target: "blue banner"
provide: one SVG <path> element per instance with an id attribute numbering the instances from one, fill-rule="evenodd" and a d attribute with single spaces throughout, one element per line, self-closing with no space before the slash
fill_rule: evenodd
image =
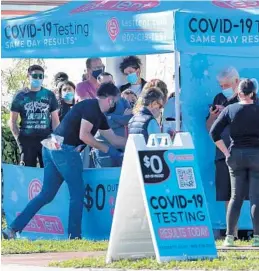
<path id="1" fill-rule="evenodd" d="M 209 112 L 209 105 L 211 105 L 215 96 L 222 91 L 217 76 L 226 69 L 235 69 L 240 78 L 255 78 L 259 83 L 259 58 L 231 57 L 211 55 L 195 54 L 183 54 L 181 56 L 181 72 L 182 80 L 181 97 L 180 95 L 183 120 L 185 127 L 192 135 L 196 149 L 199 166 L 207 199 L 211 217 L 213 224 L 213 228 L 225 228 L 225 202 L 216 202 L 215 194 L 215 168 L 214 161 L 216 148 L 208 134 L 206 127 L 206 118 Z M 242 212 L 239 222 L 239 229 L 252 229 L 252 225 L 250 217 L 249 202 L 245 202 L 242 208 Z"/>
<path id="2" fill-rule="evenodd" d="M 120 174 L 120 168 L 108 168 L 104 169 L 91 169 L 84 171 L 83 177 L 85 181 L 85 193 L 83 214 L 82 227 L 82 237 L 91 240 L 103 240 L 109 238 L 117 192 L 118 182 Z M 44 171 L 42 169 L 3 164 L 4 191 L 4 202 L 3 204 L 6 216 L 7 224 L 10 224 L 20 212 L 24 209 L 28 202 L 36 196 L 41 191 Z M 69 193 L 66 185 L 64 182 L 55 198 L 52 202 L 41 209 L 33 218 L 21 234 L 21 238 L 25 237 L 31 240 L 40 239 L 68 239 L 68 219 Z"/>
<path id="3" fill-rule="evenodd" d="M 153 151 L 139 151 L 139 155 L 144 183 L 145 192 L 149 209 L 150 215 L 160 257 L 166 257 L 178 260 L 192 258 L 215 258 L 217 255 L 213 233 L 205 196 L 199 171 L 196 161 L 194 150 L 190 149 L 181 149 L 183 150 Z"/>
<path id="4" fill-rule="evenodd" d="M 214 54 L 232 56 L 259 56 L 259 22 L 258 18 L 259 14 L 259 2 L 248 9 L 240 9 L 222 4 L 221 10 L 217 13 L 213 8 L 209 9 L 207 13 L 201 9 L 201 12 L 182 11 L 176 12 L 175 19 L 176 44 L 175 46 L 178 51 L 193 53 Z"/>

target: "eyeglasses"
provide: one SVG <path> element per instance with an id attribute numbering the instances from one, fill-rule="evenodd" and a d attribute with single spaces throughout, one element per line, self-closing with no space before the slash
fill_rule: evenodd
<path id="1" fill-rule="evenodd" d="M 44 74 L 31 74 L 30 76 L 34 79 L 44 79 Z"/>

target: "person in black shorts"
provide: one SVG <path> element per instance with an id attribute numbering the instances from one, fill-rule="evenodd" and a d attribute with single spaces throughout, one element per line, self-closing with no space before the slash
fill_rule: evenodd
<path id="1" fill-rule="evenodd" d="M 229 67 L 223 70 L 217 77 L 217 78 L 223 92 L 217 94 L 214 98 L 212 105 L 210 105 L 209 115 L 207 116 L 206 121 L 207 130 L 210 131 L 211 127 L 223 109 L 230 104 L 236 103 L 238 102 L 237 95 L 237 91 L 238 85 L 240 81 L 238 71 L 233 67 Z M 225 157 L 223 153 L 216 147 L 215 160 L 215 173 L 216 195 L 216 201 L 226 201 L 226 209 L 230 200 L 231 192 L 230 177 L 228 168 L 225 161 Z M 223 140 L 227 147 L 230 145 L 229 127 L 227 126 L 223 131 L 221 136 Z"/>
<path id="2" fill-rule="evenodd" d="M 63 182 L 67 183 L 70 195 L 68 233 L 70 239 L 81 239 L 81 224 L 83 207 L 84 191 L 84 184 L 82 175 L 83 171 L 83 165 L 80 153 L 86 145 L 93 147 L 102 151 L 111 157 L 116 158 L 122 154 L 115 148 L 109 148 L 106 144 L 97 141 L 94 137 L 97 131 L 113 145 L 119 148 L 125 146 L 126 142 L 126 138 L 115 135 L 108 125 L 107 120 L 104 113 L 114 108 L 115 104 L 120 97 L 118 88 L 111 83 L 106 83 L 101 85 L 97 92 L 97 98 L 85 100 L 75 105 L 65 116 L 61 123 L 54 132 L 51 139 L 45 140 L 50 144 L 43 148 L 44 174 L 43 186 L 41 192 L 32 200 L 28 204 L 22 212 L 3 233 L 4 238 L 11 239 L 16 237 L 16 232 L 21 232 L 35 214 L 45 205 L 51 202 L 54 198 Z M 60 142 L 62 137 L 63 143 Z"/>

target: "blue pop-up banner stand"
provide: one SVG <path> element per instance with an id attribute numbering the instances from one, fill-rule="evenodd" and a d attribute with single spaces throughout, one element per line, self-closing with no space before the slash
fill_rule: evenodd
<path id="1" fill-rule="evenodd" d="M 120 168 L 109 168 L 100 170 L 92 169 L 84 171 L 83 177 L 85 182 L 85 193 L 82 226 L 82 237 L 91 240 L 100 240 L 109 239 L 110 232 L 118 186 L 118 181 L 120 174 Z M 36 196 L 41 191 L 44 173 L 43 169 L 3 164 L 4 191 L 4 200 L 3 204 L 8 226 L 12 222 L 19 213 L 24 209 L 28 202 Z M 68 239 L 68 217 L 69 193 L 66 185 L 64 182 L 55 198 L 52 202 L 41 209 L 32 219 L 21 234 L 21 238 L 27 238 L 31 240 L 40 239 Z"/>
<path id="2" fill-rule="evenodd" d="M 222 215 L 225 211 L 225 202 L 216 202 L 215 181 L 215 168 L 214 161 L 216 148 L 208 134 L 206 127 L 206 118 L 209 113 L 209 108 L 212 103 L 215 96 L 222 91 L 219 80 L 217 80 L 217 76 L 228 70 L 233 74 L 237 72 L 239 79 L 249 78 L 259 82 L 259 26 L 258 22 L 259 6 L 258 2 L 240 1 L 231 1 L 227 2 L 219 1 L 214 1 L 206 3 L 207 11 L 201 9 L 200 11 L 194 12 L 188 9 L 176 12 L 175 19 L 177 23 L 175 25 L 176 37 L 175 46 L 180 53 L 181 71 L 181 92 L 180 96 L 183 122 L 187 130 L 191 132 L 197 153 L 198 162 L 211 216 L 213 223 L 213 228 L 226 228 L 225 220 Z M 249 208 L 250 210 L 249 202 L 244 203 L 238 225 L 239 229 L 252 229 Z"/>

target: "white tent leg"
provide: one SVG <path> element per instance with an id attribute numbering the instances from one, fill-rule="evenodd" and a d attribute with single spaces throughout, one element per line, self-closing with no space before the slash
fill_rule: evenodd
<path id="1" fill-rule="evenodd" d="M 175 105 L 176 123 L 176 131 L 180 131 L 180 122 L 181 124 L 180 115 L 180 100 L 179 83 L 179 68 L 180 64 L 179 59 L 179 55 L 178 51 L 175 50 L 174 52 L 175 68 Z"/>

